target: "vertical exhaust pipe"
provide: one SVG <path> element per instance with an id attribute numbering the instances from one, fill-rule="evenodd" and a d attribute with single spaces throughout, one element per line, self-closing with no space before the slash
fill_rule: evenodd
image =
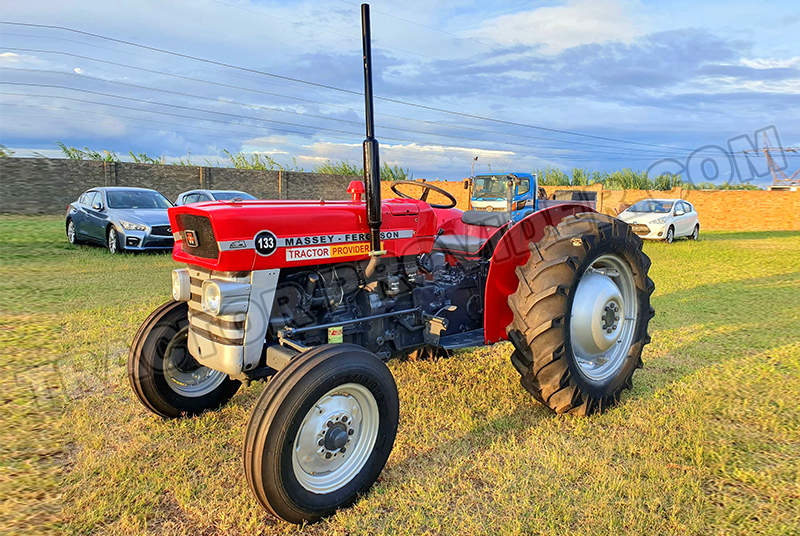
<path id="1" fill-rule="evenodd" d="M 361 4 L 361 11 L 365 98 L 366 138 L 363 144 L 363 166 L 366 191 L 367 222 L 370 232 L 370 254 L 372 258 L 367 270 L 368 278 L 375 270 L 379 262 L 379 257 L 387 253 L 381 249 L 380 230 L 382 221 L 380 179 L 379 145 L 374 136 L 374 121 L 372 75 L 370 8 L 368 4 Z"/>

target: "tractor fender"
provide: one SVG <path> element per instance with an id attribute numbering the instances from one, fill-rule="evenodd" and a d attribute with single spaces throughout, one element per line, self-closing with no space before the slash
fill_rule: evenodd
<path id="1" fill-rule="evenodd" d="M 578 204 L 563 204 L 530 214 L 508 230 L 499 241 L 492 255 L 486 283 L 484 306 L 484 335 L 486 344 L 492 344 L 507 339 L 506 327 L 513 322 L 513 314 L 506 300 L 517 290 L 519 283 L 516 268 L 526 263 L 530 256 L 529 245 L 540 241 L 543 237 L 547 226 L 557 226 L 563 218 L 580 213 L 596 211 L 590 207 Z"/>

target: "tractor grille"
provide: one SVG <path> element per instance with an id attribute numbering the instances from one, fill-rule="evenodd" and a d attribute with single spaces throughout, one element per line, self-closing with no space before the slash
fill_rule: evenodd
<path id="1" fill-rule="evenodd" d="M 243 344 L 246 314 L 242 314 L 219 316 L 210 315 L 202 309 L 201 300 L 202 285 L 204 281 L 211 278 L 242 283 L 250 283 L 249 272 L 214 272 L 193 266 L 188 266 L 191 286 L 191 297 L 188 303 L 189 307 L 188 313 L 191 331 L 204 338 L 217 343 L 234 346 Z"/>
<path id="2" fill-rule="evenodd" d="M 631 226 L 634 233 L 640 236 L 644 236 L 650 234 L 650 229 L 647 225 L 643 224 L 635 224 Z"/>
<path id="3" fill-rule="evenodd" d="M 180 229 L 182 243 L 181 248 L 183 252 L 193 256 L 211 259 L 217 259 L 219 251 L 211 223 L 208 217 L 191 214 L 178 214 L 176 218 Z M 186 232 L 190 230 L 194 232 L 196 247 L 189 246 L 186 236 Z"/>
<path id="4" fill-rule="evenodd" d="M 157 236 L 172 236 L 172 231 L 169 225 L 161 225 L 157 226 L 153 226 L 152 229 L 151 234 Z"/>

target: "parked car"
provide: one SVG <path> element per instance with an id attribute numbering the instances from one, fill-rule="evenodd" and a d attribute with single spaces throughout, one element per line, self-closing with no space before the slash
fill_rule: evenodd
<path id="1" fill-rule="evenodd" d="M 157 250 L 171 251 L 174 242 L 167 211 L 173 204 L 165 197 L 155 190 L 140 188 L 114 187 L 100 187 L 88 190 L 75 202 L 69 205 L 66 214 L 66 231 L 69 242 L 73 244 L 91 242 L 106 246 L 110 252 Z"/>
<path id="2" fill-rule="evenodd" d="M 213 201 L 217 200 L 224 201 L 232 200 L 238 198 L 245 200 L 254 200 L 257 198 L 243 191 L 225 190 L 205 190 L 201 189 L 188 191 L 180 194 L 176 201 L 176 205 L 179 206 L 197 202 Z"/>
<path id="3" fill-rule="evenodd" d="M 668 243 L 672 243 L 675 237 L 687 237 L 693 240 L 698 240 L 700 226 L 697 212 L 691 203 L 678 199 L 645 199 L 634 204 L 619 214 L 618 218 L 631 225 L 633 231 L 643 239 L 664 240 Z"/>

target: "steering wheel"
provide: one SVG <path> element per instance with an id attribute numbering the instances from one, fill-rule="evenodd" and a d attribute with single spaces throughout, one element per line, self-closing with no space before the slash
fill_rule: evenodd
<path id="1" fill-rule="evenodd" d="M 421 201 L 426 201 L 431 190 L 434 191 L 446 197 L 451 202 L 447 205 L 437 204 L 429 204 L 432 208 L 443 209 L 449 209 L 453 208 L 457 205 L 457 201 L 455 197 L 444 189 L 423 182 L 404 180 L 397 181 L 392 181 L 391 190 L 401 198 L 410 199 L 417 199 L 398 190 L 396 186 L 404 184 L 411 185 L 423 188 L 423 191 L 419 199 Z"/>

